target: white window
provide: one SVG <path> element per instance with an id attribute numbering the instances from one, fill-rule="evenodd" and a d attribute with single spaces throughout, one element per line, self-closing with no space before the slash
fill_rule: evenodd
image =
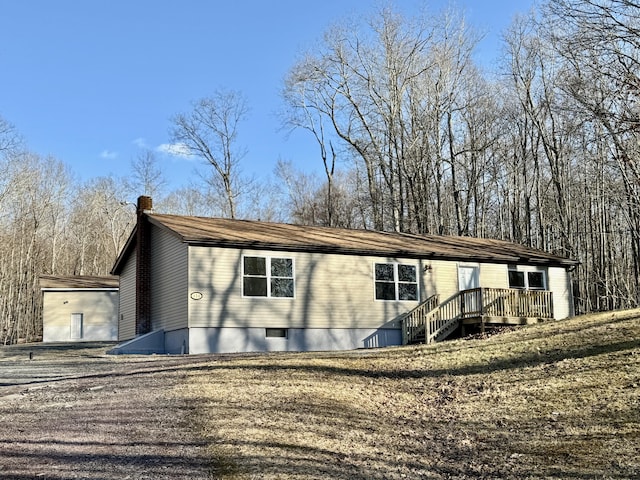
<path id="1" fill-rule="evenodd" d="M 394 263 L 376 263 L 374 266 L 375 280 L 375 300 L 395 300 L 414 301 L 418 299 L 417 269 L 415 265 L 410 265 Z"/>
<path id="2" fill-rule="evenodd" d="M 294 278 L 294 266 L 292 258 L 245 256 L 243 259 L 243 296 L 248 297 L 263 297 L 286 298 L 293 298 L 295 293 Z"/>
<path id="3" fill-rule="evenodd" d="M 510 266 L 508 272 L 509 288 L 519 289 L 542 290 L 546 290 L 546 275 L 544 270 L 540 270 L 533 267 L 520 267 Z"/>

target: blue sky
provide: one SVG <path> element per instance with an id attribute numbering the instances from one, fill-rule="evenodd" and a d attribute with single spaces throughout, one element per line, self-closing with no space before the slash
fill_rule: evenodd
<path id="1" fill-rule="evenodd" d="M 370 15 L 380 3 L 363 0 L 328 0 L 308 2 L 300 0 L 237 0 L 233 1 L 195 0 L 0 0 L 0 115 L 17 127 L 31 150 L 44 156 L 50 155 L 66 163 L 81 180 L 110 174 L 125 175 L 142 148 L 154 150 L 169 142 L 170 116 L 189 111 L 191 101 L 210 95 L 218 88 L 238 90 L 246 97 L 250 108 L 248 118 L 240 127 L 239 143 L 248 149 L 242 168 L 248 174 L 270 174 L 278 159 L 289 160 L 305 171 L 321 167 L 314 142 L 302 133 L 288 137 L 279 127 L 280 91 L 283 79 L 299 54 L 316 42 L 331 24 L 348 15 Z M 477 54 L 489 66 L 499 54 L 498 39 L 515 14 L 528 12 L 533 0 L 460 0 L 456 2 L 433 0 L 426 4 L 434 13 L 451 4 L 463 10 L 468 22 L 486 34 Z M 172 189 L 187 184 L 197 163 L 157 152 L 158 157 Z M 392 5 L 406 15 L 417 12 L 424 3 L 417 0 L 396 0 Z"/>

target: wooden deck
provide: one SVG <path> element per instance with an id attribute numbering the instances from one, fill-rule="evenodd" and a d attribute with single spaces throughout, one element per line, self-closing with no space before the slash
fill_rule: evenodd
<path id="1" fill-rule="evenodd" d="M 484 288 L 478 288 L 463 291 L 440 304 L 438 296 L 433 296 L 405 315 L 402 322 L 403 344 L 423 342 L 428 343 L 444 339 L 462 325 L 463 333 L 466 326 L 479 325 L 482 331 L 489 325 L 522 325 L 541 322 L 553 318 L 553 310 L 552 295 L 551 291 Z"/>

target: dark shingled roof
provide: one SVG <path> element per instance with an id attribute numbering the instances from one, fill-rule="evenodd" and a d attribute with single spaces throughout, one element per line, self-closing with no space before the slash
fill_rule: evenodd
<path id="1" fill-rule="evenodd" d="M 152 224 L 170 231 L 183 242 L 195 245 L 292 251 L 413 258 L 495 262 L 500 263 L 521 263 L 543 265 L 569 266 L 576 265 L 575 261 L 510 242 L 498 240 L 456 236 L 423 235 L 297 225 L 241 220 L 152 214 L 147 216 Z"/>
<path id="2" fill-rule="evenodd" d="M 41 289 L 81 289 L 85 290 L 92 289 L 108 289 L 119 288 L 119 280 L 117 276 L 62 276 L 44 275 L 39 278 Z"/>

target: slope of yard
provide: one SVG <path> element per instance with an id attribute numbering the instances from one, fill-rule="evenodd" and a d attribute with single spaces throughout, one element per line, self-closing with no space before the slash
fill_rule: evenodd
<path id="1" fill-rule="evenodd" d="M 502 478 L 627 479 L 640 477 L 640 310 L 598 315 L 528 327 L 483 339 L 450 341 L 434 345 L 334 353 L 177 356 L 108 356 L 104 346 L 35 345 L 0 348 L 0 479 L 83 479 L 92 480 L 202 478 L 231 479 L 431 479 Z"/>
<path id="2" fill-rule="evenodd" d="M 433 345 L 340 353 L 275 354 L 217 358 L 189 371 L 187 380 L 173 391 L 189 405 L 191 426 L 208 442 L 215 478 L 229 479 L 314 478 L 352 479 L 451 478 L 582 478 L 615 479 L 640 478 L 640 310 L 579 317 L 569 320 L 528 327 L 479 340 L 460 340 Z"/>

